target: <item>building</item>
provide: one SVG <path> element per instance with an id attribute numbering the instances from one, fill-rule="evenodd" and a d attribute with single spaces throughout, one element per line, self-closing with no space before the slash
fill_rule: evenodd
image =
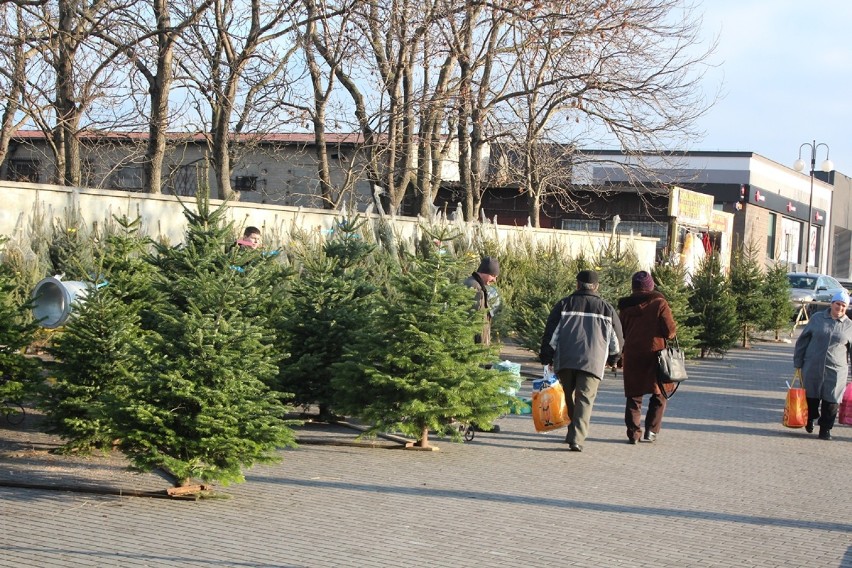
<path id="1" fill-rule="evenodd" d="M 852 271 L 852 179 L 837 172 L 816 172 L 812 192 L 810 176 L 751 152 L 718 152 L 702 151 L 628 154 L 612 150 L 583 150 L 576 153 L 583 158 L 569 167 L 571 188 L 566 202 L 546 198 L 541 207 L 540 227 L 570 230 L 629 233 L 658 238 L 659 257 L 681 252 L 690 234 L 704 239 L 730 231 L 730 247 L 711 243 L 722 251 L 749 242 L 767 265 L 783 261 L 792 270 L 806 269 L 850 279 Z M 232 186 L 243 202 L 321 208 L 328 205 L 318 193 L 317 158 L 312 134 L 268 134 L 250 144 L 234 145 Z M 142 191 L 141 158 L 144 153 L 145 134 L 97 134 L 85 138 L 83 164 L 85 187 Z M 172 135 L 164 173 L 164 192 L 190 196 L 211 177 L 205 158 L 208 148 L 202 135 Z M 482 201 L 482 214 L 505 225 L 526 225 L 530 221 L 528 199 L 518 186 L 497 173 L 508 154 L 496 146 L 491 149 L 490 181 Z M 5 161 L 0 167 L 0 179 L 51 183 L 54 167 L 50 151 L 41 132 L 20 132 L 15 138 Z M 328 155 L 337 187 L 347 187 L 347 176 L 357 172 L 358 137 L 353 135 L 330 135 Z M 434 204 L 455 212 L 464 194 L 458 183 L 458 170 L 447 163 L 443 173 L 444 187 Z M 372 189 L 363 176 L 355 175 L 348 189 L 350 202 L 363 211 L 373 203 Z M 711 196 L 713 211 L 731 215 L 685 215 L 686 199 L 698 202 L 689 192 Z M 805 238 L 810 215 L 811 234 Z"/>

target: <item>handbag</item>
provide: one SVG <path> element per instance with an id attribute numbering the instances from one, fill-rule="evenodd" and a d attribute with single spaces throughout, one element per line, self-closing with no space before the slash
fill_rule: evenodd
<path id="1" fill-rule="evenodd" d="M 852 382 L 846 386 L 839 408 L 839 423 L 845 425 L 852 426 Z"/>
<path id="2" fill-rule="evenodd" d="M 679 387 L 681 382 L 687 380 L 688 376 L 686 369 L 684 352 L 680 348 L 676 336 L 672 341 L 666 340 L 666 347 L 657 353 L 658 357 L 657 382 L 661 393 L 665 399 L 669 399 L 675 394 Z"/>
<path id="3" fill-rule="evenodd" d="M 685 356 L 678 343 L 677 336 L 672 341 L 666 340 L 666 347 L 662 350 L 658 352 L 658 380 L 663 383 L 680 383 L 688 378 L 685 363 Z"/>
<path id="4" fill-rule="evenodd" d="M 533 388 L 531 405 L 534 427 L 537 432 L 546 432 L 566 426 L 570 423 L 563 387 L 554 375 L 545 370 L 544 378 L 533 381 Z"/>
<path id="5" fill-rule="evenodd" d="M 806 425 L 808 417 L 808 411 L 806 397 L 806 392 L 802 381 L 801 370 L 797 369 L 794 375 L 793 382 L 788 387 L 783 416 L 783 426 L 791 428 L 800 428 Z M 799 383 L 799 387 L 795 387 L 797 379 Z"/>

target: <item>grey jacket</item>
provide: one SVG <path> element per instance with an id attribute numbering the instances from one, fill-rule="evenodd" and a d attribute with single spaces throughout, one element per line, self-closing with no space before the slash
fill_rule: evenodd
<path id="1" fill-rule="evenodd" d="M 839 403 L 846 385 L 848 370 L 847 356 L 852 344 L 852 320 L 845 315 L 836 320 L 831 317 L 830 309 L 814 313 L 796 342 L 794 353 L 794 368 L 801 368 L 807 398 L 817 398 L 833 403 Z"/>
<path id="2" fill-rule="evenodd" d="M 540 361 L 546 365 L 552 363 L 555 372 L 565 369 L 581 370 L 599 378 L 603 377 L 606 364 L 620 353 L 623 347 L 623 335 L 621 323 L 614 308 L 594 291 L 579 290 L 559 301 L 552 309 L 547 321 L 539 353 Z"/>

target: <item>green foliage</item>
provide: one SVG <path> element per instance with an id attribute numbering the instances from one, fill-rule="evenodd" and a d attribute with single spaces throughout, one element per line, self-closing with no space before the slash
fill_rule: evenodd
<path id="1" fill-rule="evenodd" d="M 318 404 L 322 418 L 327 418 L 336 406 L 336 397 L 332 382 L 332 365 L 341 360 L 344 349 L 355 341 L 359 334 L 373 326 L 374 297 L 377 289 L 368 277 L 363 265 L 375 247 L 365 242 L 358 231 L 360 223 L 350 220 L 342 220 L 324 247 L 322 254 L 301 258 L 302 269 L 300 276 L 291 289 L 290 313 L 279 319 L 277 324 L 281 348 L 291 354 L 279 364 L 277 389 L 294 394 L 294 402 L 299 405 Z"/>
<path id="2" fill-rule="evenodd" d="M 696 340 L 702 358 L 708 355 L 723 355 L 736 343 L 739 333 L 736 309 L 736 301 L 731 293 L 729 280 L 722 272 L 718 253 L 705 257 L 692 279 L 691 288 L 690 307 L 695 314 L 687 323 L 699 329 Z"/>
<path id="3" fill-rule="evenodd" d="M 166 300 L 162 309 L 152 318 L 153 338 L 149 375 L 133 383 L 121 419 L 121 446 L 135 467 L 146 471 L 159 466 L 173 473 L 182 483 L 191 478 L 226 483 L 243 481 L 242 467 L 258 462 L 274 461 L 273 449 L 294 444 L 294 436 L 284 416 L 288 409 L 267 386 L 276 376 L 278 355 L 269 340 L 272 333 L 268 320 L 256 308 L 272 292 L 266 272 L 271 263 L 257 262 L 263 253 L 231 246 L 231 227 L 224 223 L 225 207 L 211 211 L 205 197 L 199 196 L 197 213 L 185 210 L 189 225 L 185 245 L 173 247 L 158 246 L 154 262 L 158 270 L 156 287 Z"/>
<path id="4" fill-rule="evenodd" d="M 613 305 L 616 305 L 619 298 L 631 295 L 631 285 L 632 275 L 639 270 L 638 260 L 635 253 L 631 248 L 624 246 L 618 238 L 609 240 L 608 244 L 601 250 L 595 262 L 595 269 L 599 274 L 599 294 Z"/>
<path id="5" fill-rule="evenodd" d="M 148 259 L 154 243 L 141 233 L 141 218 L 130 219 L 124 215 L 113 219 L 115 226 L 114 231 L 106 237 L 102 247 L 94 251 L 98 267 L 98 284 L 108 284 L 112 293 L 120 294 L 122 301 L 130 306 L 132 312 L 140 315 L 143 326 L 151 318 L 150 314 L 157 311 L 163 299 L 156 291 L 153 286 L 157 268 Z"/>
<path id="6" fill-rule="evenodd" d="M 793 310 L 790 301 L 790 284 L 787 275 L 787 264 L 778 262 L 768 270 L 762 288 L 762 293 L 767 302 L 767 306 L 760 323 L 761 330 L 775 330 L 777 339 L 780 331 L 787 330 L 792 326 L 791 315 Z"/>
<path id="7" fill-rule="evenodd" d="M 341 409 L 373 424 L 373 431 L 399 431 L 418 439 L 427 447 L 429 430 L 445 432 L 452 419 L 486 425 L 506 410 L 509 398 L 504 392 L 514 381 L 510 373 L 487 370 L 483 366 L 498 359 L 497 347 L 488 347 L 474 343 L 474 336 L 481 326 L 479 315 L 470 310 L 471 291 L 459 282 L 458 276 L 465 262 L 434 246 L 425 256 L 411 259 L 409 270 L 396 276 L 394 282 L 400 297 L 379 310 L 373 328 L 362 330 L 354 344 L 348 348 L 345 362 L 334 365 L 334 383 L 340 396 Z M 443 234 L 436 240 L 447 241 Z"/>
<path id="8" fill-rule="evenodd" d="M 686 271 L 684 266 L 680 264 L 666 264 L 655 267 L 652 272 L 657 290 L 664 295 L 671 308 L 677 327 L 678 342 L 688 357 L 695 357 L 699 352 L 696 346 L 696 336 L 699 330 L 691 324 L 695 315 L 690 306 L 691 289 L 686 283 Z"/>
<path id="9" fill-rule="evenodd" d="M 501 269 L 501 281 L 508 282 L 513 292 L 509 306 L 509 314 L 516 339 L 521 346 L 538 353 L 549 312 L 557 301 L 575 290 L 577 272 L 586 267 L 585 261 L 566 260 L 565 252 L 558 246 L 536 249 L 533 256 L 517 261 L 514 269 Z"/>
<path id="10" fill-rule="evenodd" d="M 72 315 L 63 329 L 55 334 L 49 351 L 56 361 L 51 367 L 50 387 L 45 387 L 40 407 L 46 411 L 45 422 L 49 431 L 59 434 L 67 440 L 61 450 L 87 453 L 95 449 L 108 450 L 119 433 L 114 422 L 120 407 L 128 402 L 128 385 L 134 381 L 144 381 L 144 370 L 152 355 L 139 324 L 139 317 L 134 306 L 122 302 L 122 292 L 114 285 L 97 288 L 91 283 L 85 301 L 76 303 Z"/>
<path id="11" fill-rule="evenodd" d="M 36 386 L 40 377 L 40 365 L 37 360 L 29 358 L 22 354 L 23 349 L 31 343 L 36 327 L 28 316 L 31 306 L 28 302 L 21 304 L 15 296 L 15 275 L 7 265 L 0 265 L 0 401 L 7 400 L 20 402 L 27 392 Z"/>
<path id="12" fill-rule="evenodd" d="M 733 254 L 730 271 L 730 283 L 736 306 L 737 320 L 742 330 L 743 347 L 748 347 L 748 337 L 751 330 L 756 329 L 765 318 L 769 307 L 764 290 L 765 283 L 763 269 L 757 259 L 758 253 L 756 247 L 752 242 L 739 247 Z"/>
<path id="13" fill-rule="evenodd" d="M 78 208 L 75 206 L 66 210 L 64 218 L 54 222 L 52 237 L 48 248 L 48 252 L 53 274 L 64 274 L 63 279 L 85 281 L 91 278 L 90 271 L 93 265 L 93 255 L 94 241 L 86 231 Z"/>

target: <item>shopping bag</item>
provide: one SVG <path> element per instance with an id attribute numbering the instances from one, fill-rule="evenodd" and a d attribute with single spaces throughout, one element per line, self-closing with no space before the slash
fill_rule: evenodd
<path id="1" fill-rule="evenodd" d="M 797 369 L 792 383 L 789 387 L 787 393 L 783 417 L 783 425 L 790 428 L 800 428 L 805 426 L 808 418 L 808 411 L 806 397 L 806 393 L 802 382 L 801 371 Z M 795 386 L 798 380 L 799 387 Z"/>
<path id="2" fill-rule="evenodd" d="M 534 425 L 537 432 L 546 432 L 567 426 L 570 422 L 564 392 L 561 384 L 553 374 L 545 371 L 545 376 L 541 379 L 534 380 L 531 405 Z"/>
<path id="3" fill-rule="evenodd" d="M 845 425 L 852 426 L 852 383 L 848 383 L 846 387 L 839 407 L 838 420 L 840 424 Z"/>

